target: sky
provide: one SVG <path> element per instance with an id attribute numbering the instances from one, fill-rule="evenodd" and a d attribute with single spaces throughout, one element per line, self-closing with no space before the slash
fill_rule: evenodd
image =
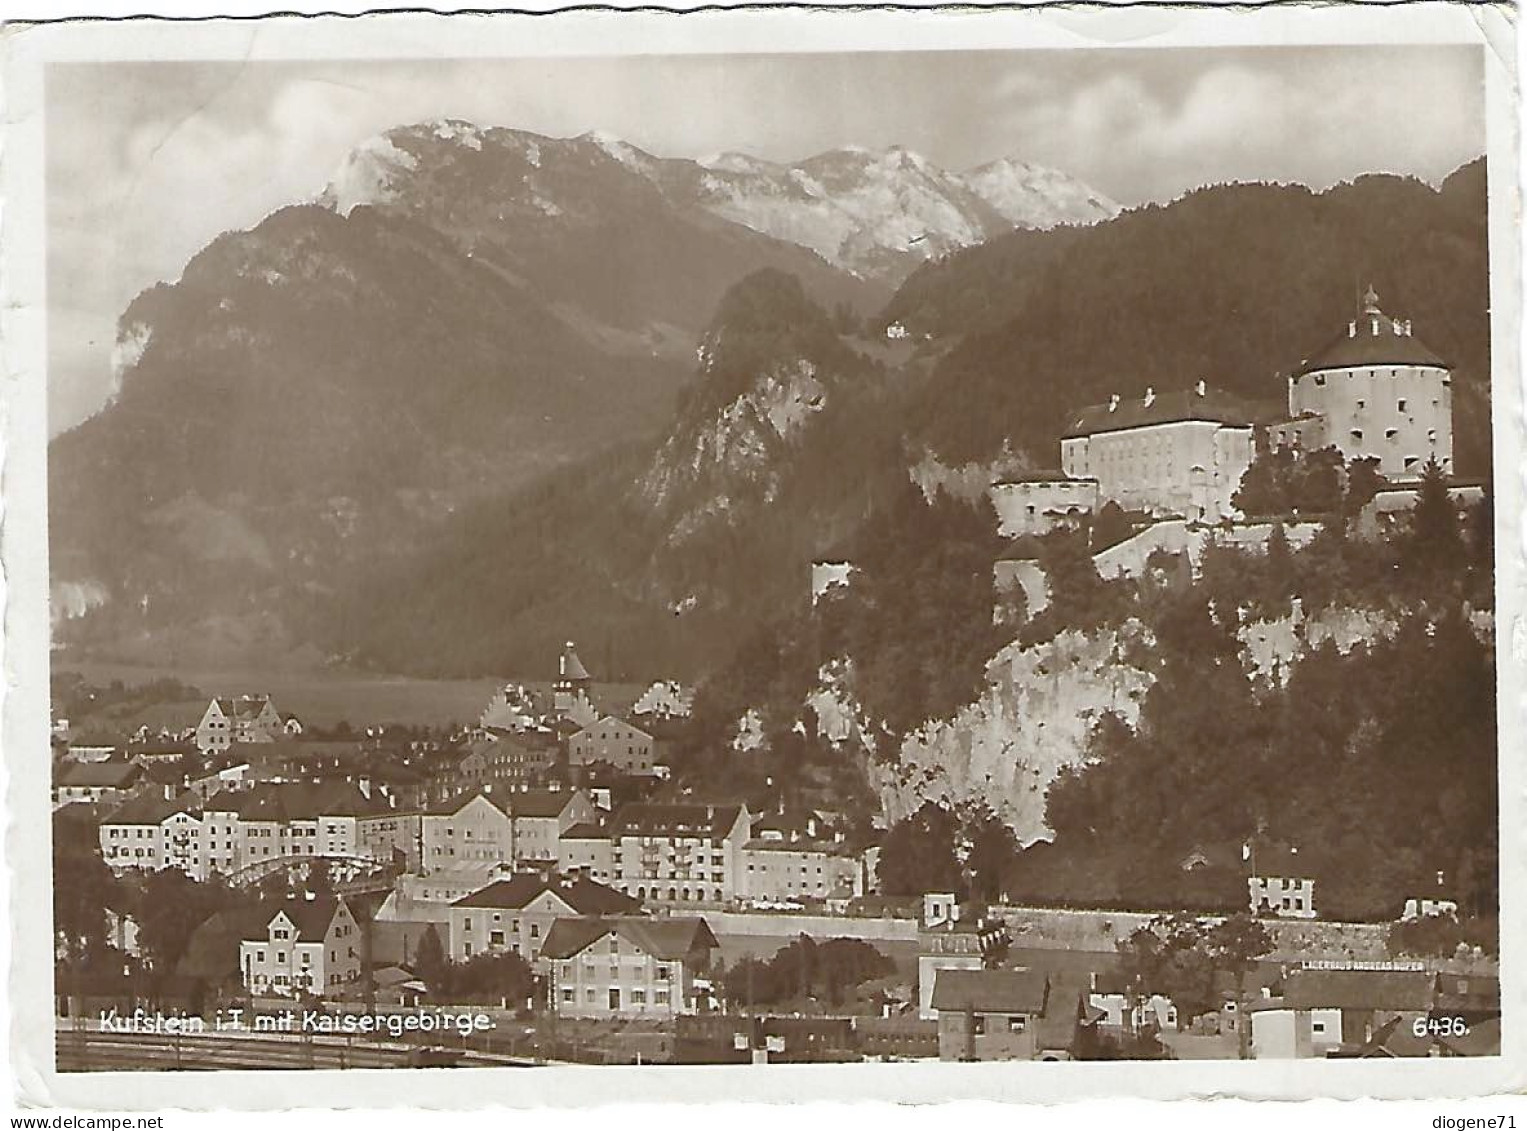
<path id="1" fill-rule="evenodd" d="M 53 63 L 46 74 L 50 434 L 56 434 L 98 410 L 110 394 L 117 318 L 136 294 L 160 280 L 174 281 L 190 258 L 222 231 L 252 227 L 274 209 L 316 196 L 353 146 L 393 126 L 448 116 L 564 137 L 604 129 L 660 156 L 699 157 L 730 149 L 786 162 L 845 145 L 903 145 L 954 171 L 1008 156 L 1069 172 L 1125 205 L 1169 200 L 1205 183 L 1268 180 L 1324 187 L 1366 172 L 1406 173 L 1433 182 L 1485 150 L 1483 76 L 1478 47 L 1297 48 L 1000 51 L 353 62 Z"/>

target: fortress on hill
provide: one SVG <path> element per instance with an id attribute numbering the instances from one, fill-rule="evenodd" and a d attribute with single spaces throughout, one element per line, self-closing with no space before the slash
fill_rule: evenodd
<path id="1" fill-rule="evenodd" d="M 1301 453 L 1334 447 L 1344 459 L 1373 458 L 1381 475 L 1397 488 L 1413 487 L 1432 459 L 1449 475 L 1453 468 L 1452 381 L 1448 364 L 1413 335 L 1411 321 L 1386 316 L 1371 285 L 1357 314 L 1334 340 L 1288 378 L 1286 403 L 1250 401 L 1199 382 L 1191 389 L 1159 394 L 1148 388 L 1142 397 L 1127 400 L 1115 395 L 1106 403 L 1082 408 L 1060 439 L 1060 470 L 1031 473 L 992 484 L 990 494 L 1002 533 L 1011 538 L 1081 521 L 1107 502 L 1160 519 L 1181 519 L 1193 524 L 1242 520 L 1232 500 L 1260 445 Z"/>

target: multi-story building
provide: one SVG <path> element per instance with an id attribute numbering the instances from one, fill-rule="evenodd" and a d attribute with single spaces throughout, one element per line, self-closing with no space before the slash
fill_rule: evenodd
<path id="1" fill-rule="evenodd" d="M 372 822 L 384 826 L 395 821 L 407 830 L 408 815 L 396 815 L 379 796 L 370 796 L 350 782 L 264 784 L 245 790 L 222 791 L 204 800 L 189 790 L 174 801 L 143 795 L 111 811 L 100 822 L 98 833 L 104 860 L 115 869 L 178 867 L 197 880 L 294 858 L 321 857 L 393 862 L 395 842 L 377 833 L 362 834 Z"/>
<path id="2" fill-rule="evenodd" d="M 1315 918 L 1317 914 L 1315 903 L 1315 881 L 1305 863 L 1300 858 L 1296 848 L 1270 844 L 1247 844 L 1249 908 L 1253 914 L 1290 918 Z"/>
<path id="3" fill-rule="evenodd" d="M 244 695 L 236 698 L 215 698 L 211 700 L 195 730 L 196 747 L 205 755 L 223 753 L 235 743 L 255 742 L 260 743 L 275 741 L 285 735 L 284 723 L 269 697 Z"/>
<path id="4" fill-rule="evenodd" d="M 590 822 L 571 826 L 561 833 L 558 843 L 558 869 L 564 873 L 585 875 L 594 880 L 603 883 L 614 882 L 614 845 L 610 828 L 606 825 Z"/>
<path id="5" fill-rule="evenodd" d="M 863 893 L 861 862 L 833 843 L 774 839 L 754 839 L 745 844 L 742 851 L 737 895 L 739 899 L 754 901 L 820 900 L 846 898 Z"/>
<path id="6" fill-rule="evenodd" d="M 580 727 L 586 727 L 597 720 L 599 714 L 592 703 L 593 679 L 575 652 L 574 642 L 568 640 L 559 659 L 557 679 L 553 682 L 553 713 L 556 718 L 573 722 Z"/>
<path id="7" fill-rule="evenodd" d="M 551 964 L 551 1004 L 561 1017 L 602 1018 L 662 1017 L 699 1012 L 707 1006 L 712 955 L 720 946 L 703 918 L 642 919 L 637 916 L 605 919 L 569 918 L 557 919 L 541 949 L 541 957 Z"/>
<path id="8" fill-rule="evenodd" d="M 595 762 L 605 762 L 624 773 L 632 774 L 651 773 L 654 761 L 652 736 L 620 718 L 606 715 L 571 736 L 568 741 L 569 762 L 574 765 L 585 765 Z"/>
<path id="9" fill-rule="evenodd" d="M 483 954 L 512 952 L 537 965 L 553 923 L 560 918 L 617 916 L 641 913 L 640 902 L 608 886 L 580 877 L 520 873 L 456 900 L 449 908 L 448 955 L 453 961 L 464 961 Z"/>
<path id="10" fill-rule="evenodd" d="M 634 803 L 621 808 L 611 823 L 613 885 L 645 902 L 726 904 L 738 896 L 743 847 L 749 838 L 749 817 L 744 805 Z"/>
<path id="11" fill-rule="evenodd" d="M 343 898 L 312 898 L 287 902 L 269 918 L 264 935 L 240 940 L 240 965 L 245 989 L 254 996 L 302 996 L 337 997 L 354 990 L 362 971 L 362 945 L 359 925 Z"/>
<path id="12" fill-rule="evenodd" d="M 1061 441 L 1062 470 L 1070 479 L 1096 479 L 1098 503 L 1113 501 L 1123 508 L 1210 522 L 1238 516 L 1232 499 L 1255 453 L 1255 429 L 1260 421 L 1277 416 L 1282 407 L 1261 405 L 1209 387 L 1202 380 L 1193 389 L 1159 394 L 1148 388 L 1143 397 L 1126 400 L 1114 395 L 1108 403 L 1085 408 L 1074 417 Z"/>
<path id="13" fill-rule="evenodd" d="M 1433 976 L 1423 971 L 1375 970 L 1303 970 L 1288 976 L 1279 995 L 1250 1004 L 1250 1055 L 1257 1059 L 1320 1058 L 1344 1047 L 1357 1049 L 1372 1040 L 1387 1023 L 1397 1020 L 1405 1025 L 1430 1014 L 1437 990 Z"/>
<path id="14" fill-rule="evenodd" d="M 421 867 L 425 871 L 471 863 L 491 863 L 510 862 L 513 858 L 512 824 L 508 814 L 490 794 L 473 793 L 428 807 L 421 816 Z"/>
<path id="15" fill-rule="evenodd" d="M 476 862 L 519 864 L 523 862 L 556 863 L 560 855 L 559 839 L 562 831 L 594 819 L 597 814 L 592 800 L 585 790 L 521 789 L 474 793 L 432 806 L 422 814 L 420 826 L 421 865 L 425 870 Z"/>
<path id="16" fill-rule="evenodd" d="M 1451 373 L 1447 363 L 1412 334 L 1411 323 L 1383 314 L 1376 292 L 1369 286 L 1359 313 L 1330 345 L 1302 364 L 1288 380 L 1287 418 L 1271 426 L 1272 444 L 1308 452 L 1334 446 L 1346 460 L 1369 458 L 1378 460 L 1380 474 L 1392 480 L 1418 479 L 1428 462 L 1434 460 L 1449 474 L 1453 463 Z"/>

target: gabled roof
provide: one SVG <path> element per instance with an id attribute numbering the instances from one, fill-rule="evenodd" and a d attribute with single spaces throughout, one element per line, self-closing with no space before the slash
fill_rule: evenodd
<path id="1" fill-rule="evenodd" d="M 1207 387 L 1202 394 L 1193 388 L 1154 394 L 1148 404 L 1143 396 L 1121 398 L 1113 409 L 1106 403 L 1088 406 L 1073 416 L 1062 436 L 1069 438 L 1169 423 L 1201 421 L 1244 427 L 1265 420 L 1274 419 L 1286 412 L 1286 406 L 1272 402 L 1251 401 L 1215 388 Z"/>
<path id="2" fill-rule="evenodd" d="M 560 840 L 610 840 L 610 835 L 609 829 L 596 823 L 582 822 L 571 826 L 560 834 Z"/>
<path id="3" fill-rule="evenodd" d="M 615 835 L 676 835 L 722 837 L 733 828 L 742 812 L 740 805 L 712 805 L 692 803 L 663 804 L 657 803 L 631 803 L 622 807 L 611 822 Z"/>
<path id="4" fill-rule="evenodd" d="M 1317 970 L 1302 970 L 1290 975 L 1284 984 L 1282 998 L 1286 1009 L 1336 1008 L 1429 1011 L 1433 1002 L 1433 977 L 1422 971 Z"/>
<path id="5" fill-rule="evenodd" d="M 937 971 L 931 1003 L 935 1011 L 971 1011 L 979 1013 L 1019 1013 L 1038 1014 L 1044 1012 L 1049 994 L 1049 978 L 1044 972 L 1027 970 L 1021 971 L 976 969 L 972 970 L 946 969 Z"/>
<path id="6" fill-rule="evenodd" d="M 269 696 L 241 696 L 236 698 L 226 697 L 217 697 L 215 701 L 220 711 L 229 718 L 240 721 L 252 720 L 259 716 L 270 701 Z"/>
<path id="7" fill-rule="evenodd" d="M 650 955 L 663 960 L 682 960 L 696 949 L 710 950 L 720 946 L 704 918 L 671 918 L 651 920 L 638 918 L 600 919 L 596 918 L 560 919 L 554 922 L 542 946 L 541 956 L 553 959 L 573 957 L 609 934 L 615 933 Z"/>
<path id="8" fill-rule="evenodd" d="M 568 790 L 529 789 L 509 791 L 500 797 L 512 816 L 535 818 L 559 817 L 576 798 L 577 791 Z"/>
<path id="9" fill-rule="evenodd" d="M 454 902 L 454 907 L 522 909 L 544 893 L 551 892 L 577 915 L 612 915 L 629 913 L 641 909 L 640 901 L 615 889 L 583 877 L 549 879 L 533 874 L 520 874 L 508 880 L 499 881 Z"/>
<path id="10" fill-rule="evenodd" d="M 652 736 L 628 721 L 617 716 L 605 714 L 592 723 L 578 731 L 573 737 L 577 737 L 589 733 L 597 728 L 613 726 L 623 729 L 650 740 Z"/>
<path id="11" fill-rule="evenodd" d="M 423 813 L 432 816 L 447 816 L 456 814 L 473 801 L 480 797 L 502 813 L 506 813 L 506 807 L 500 803 L 502 799 L 479 788 L 468 790 L 427 806 Z"/>
<path id="12" fill-rule="evenodd" d="M 342 901 L 332 895 L 312 899 L 290 900 L 278 907 L 271 909 L 264 919 L 266 928 L 280 914 L 285 914 L 297 929 L 297 941 L 318 942 L 324 939 Z M 265 937 L 263 930 L 260 937 Z"/>

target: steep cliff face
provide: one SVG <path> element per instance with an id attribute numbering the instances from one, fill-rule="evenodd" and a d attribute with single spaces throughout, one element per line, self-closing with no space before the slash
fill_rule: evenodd
<path id="1" fill-rule="evenodd" d="M 870 365 L 842 341 L 824 312 L 810 299 L 798 278 L 766 269 L 748 277 L 728 292 L 699 347 L 697 374 L 682 396 L 676 421 L 638 486 L 639 497 L 667 524 L 671 543 L 682 543 L 713 521 L 736 527 L 775 503 L 789 481 L 802 475 L 825 420 L 846 411 L 873 371 Z"/>
<path id="2" fill-rule="evenodd" d="M 896 763 L 873 768 L 885 816 L 894 822 L 930 800 L 952 802 L 983 801 L 1008 822 L 1023 844 L 1047 837 L 1044 813 L 1046 790 L 1060 771 L 1084 760 L 1093 724 L 1106 713 L 1115 713 L 1133 727 L 1153 676 L 1132 662 L 1133 645 L 1145 645 L 1148 633 L 1135 621 L 1118 630 L 1087 633 L 1068 630 L 1049 642 L 1027 649 L 1015 643 L 999 652 L 988 667 L 989 685 L 984 694 L 949 721 L 936 723 L 902 739 Z"/>
<path id="3" fill-rule="evenodd" d="M 1299 605 L 1295 604 L 1287 615 L 1275 620 L 1257 620 L 1244 623 L 1236 633 L 1242 645 L 1241 660 L 1251 679 L 1286 686 L 1295 666 L 1308 651 L 1331 644 L 1344 655 L 1356 647 L 1393 637 L 1400 624 L 1391 614 L 1375 610 L 1350 608 L 1324 609 L 1307 618 Z"/>

